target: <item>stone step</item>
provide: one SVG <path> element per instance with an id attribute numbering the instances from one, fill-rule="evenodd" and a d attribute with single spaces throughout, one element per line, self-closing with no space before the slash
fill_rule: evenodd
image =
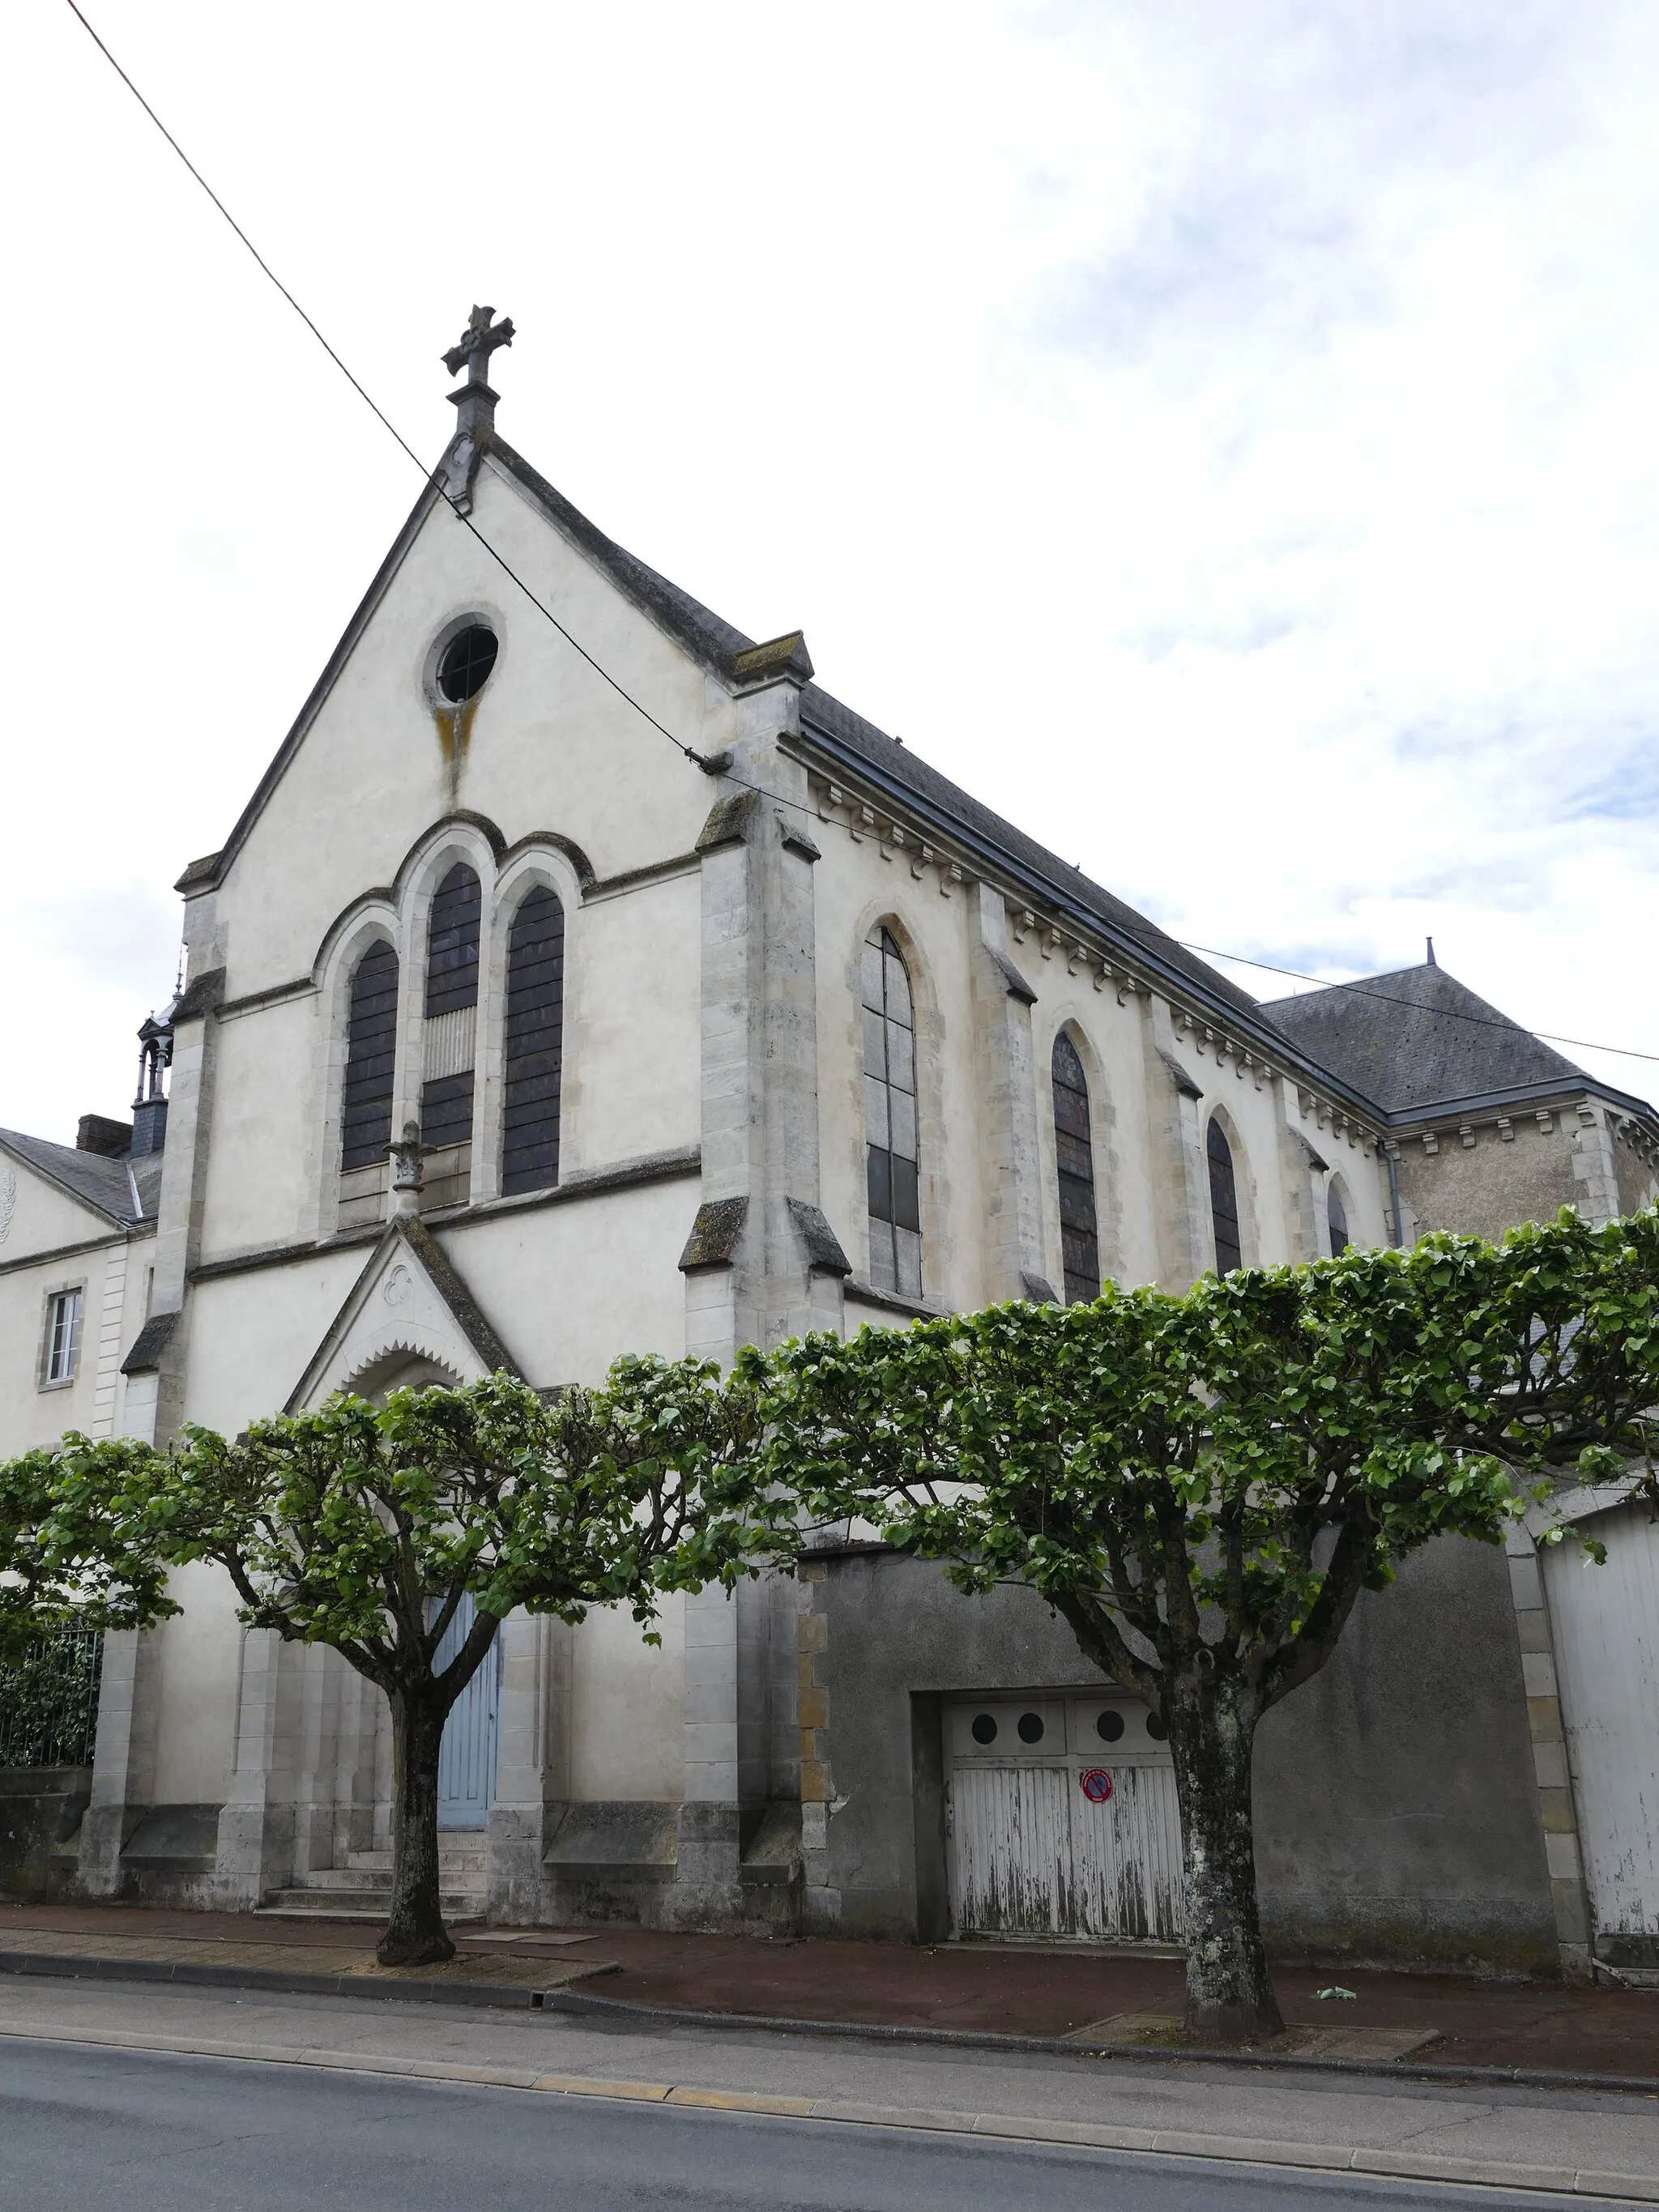
<path id="1" fill-rule="evenodd" d="M 486 1841 L 453 1842 L 441 1837 L 439 1850 L 440 1867 L 446 1871 L 473 1871 L 483 1875 L 488 1868 L 488 1844 Z M 392 1853 L 389 1850 L 349 1852 L 346 1869 L 354 1873 L 384 1872 L 389 1878 L 392 1864 Z"/>
<path id="2" fill-rule="evenodd" d="M 387 1900 L 383 1893 L 369 1890 L 344 1889 L 325 1892 L 302 1888 L 289 1888 L 278 1891 L 255 1910 L 262 1914 L 311 1920 L 365 1923 L 384 1925 L 387 1917 Z M 484 1919 L 486 1899 L 474 1892 L 441 1892 L 441 1909 L 446 1922 L 458 1923 Z"/>

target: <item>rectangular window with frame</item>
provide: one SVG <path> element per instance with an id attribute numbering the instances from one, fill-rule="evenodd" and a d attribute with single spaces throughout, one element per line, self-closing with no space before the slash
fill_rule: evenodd
<path id="1" fill-rule="evenodd" d="M 75 1380 L 78 1360 L 82 1325 L 82 1290 L 78 1286 L 54 1292 L 48 1297 L 41 1379 L 44 1385 L 66 1384 Z"/>

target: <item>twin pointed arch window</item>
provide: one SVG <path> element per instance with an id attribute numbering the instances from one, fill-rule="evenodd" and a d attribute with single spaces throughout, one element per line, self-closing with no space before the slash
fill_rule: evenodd
<path id="1" fill-rule="evenodd" d="M 484 984 L 483 889 L 476 870 L 459 860 L 446 872 L 431 898 L 420 993 L 419 1064 L 404 1090 L 418 1093 L 420 1135 L 428 1160 L 428 1204 L 461 1201 L 471 1194 L 471 1151 L 478 1123 L 479 1002 Z M 564 911 L 557 894 L 544 884 L 532 884 L 518 899 L 507 930 L 502 993 L 502 1066 L 499 1096 L 485 1103 L 500 1115 L 500 1188 L 504 1195 L 550 1187 L 558 1181 L 562 1044 Z M 400 963 L 392 945 L 377 939 L 359 956 L 349 981 L 340 1164 L 343 1176 L 385 1164 L 389 1154 L 397 1091 Z"/>

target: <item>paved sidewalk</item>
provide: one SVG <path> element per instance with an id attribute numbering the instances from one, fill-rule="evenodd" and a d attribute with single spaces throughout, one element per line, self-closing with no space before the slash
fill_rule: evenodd
<path id="1" fill-rule="evenodd" d="M 817 1939 L 785 1944 L 739 1936 L 669 1935 L 609 1925 L 601 1929 L 454 1930 L 463 1956 L 446 1970 L 408 1969 L 400 1978 L 550 1989 L 573 1980 L 603 1998 L 672 2009 L 1045 2037 L 1064 2036 L 1123 2016 L 1179 2013 L 1183 1972 L 1178 1960 L 974 1946 L 925 1947 Z M 1518 2068 L 1659 2078 L 1659 1992 L 1286 1966 L 1274 1976 L 1286 2021 L 1304 2030 L 1432 2031 L 1418 2063 Z M 373 1928 L 231 1913 L 201 1913 L 128 1907 L 0 1905 L 0 1954 L 55 1949 L 110 1963 L 142 1957 L 264 1968 L 289 1960 L 296 1970 L 323 1973 L 372 1972 Z M 1336 1985 L 1354 1990 L 1355 2001 L 1319 1999 L 1317 1990 Z"/>
<path id="2" fill-rule="evenodd" d="M 553 2014 L 441 2013 L 361 2001 L 16 1980 L 0 1984 L 0 2092 L 3 2092 L 8 2043 L 25 2038 L 496 2087 L 540 2096 L 580 2096 L 771 2113 L 809 2124 L 851 2123 L 1058 2144 L 1659 2203 L 1659 2095 L 1461 2087 L 1207 2066 L 1202 2062 L 986 2052 L 719 2031 L 602 2027 Z"/>

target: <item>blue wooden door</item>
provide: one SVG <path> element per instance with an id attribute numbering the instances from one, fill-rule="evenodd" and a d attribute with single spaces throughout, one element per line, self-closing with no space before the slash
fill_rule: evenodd
<path id="1" fill-rule="evenodd" d="M 441 1742 L 439 1769 L 438 1826 L 447 1831 L 485 1828 L 495 1785 L 500 1698 L 501 1644 L 499 1636 L 450 1712 Z M 470 1631 L 477 1611 L 471 1596 L 464 1598 L 440 1645 L 434 1665 L 439 1672 L 450 1662 Z"/>

